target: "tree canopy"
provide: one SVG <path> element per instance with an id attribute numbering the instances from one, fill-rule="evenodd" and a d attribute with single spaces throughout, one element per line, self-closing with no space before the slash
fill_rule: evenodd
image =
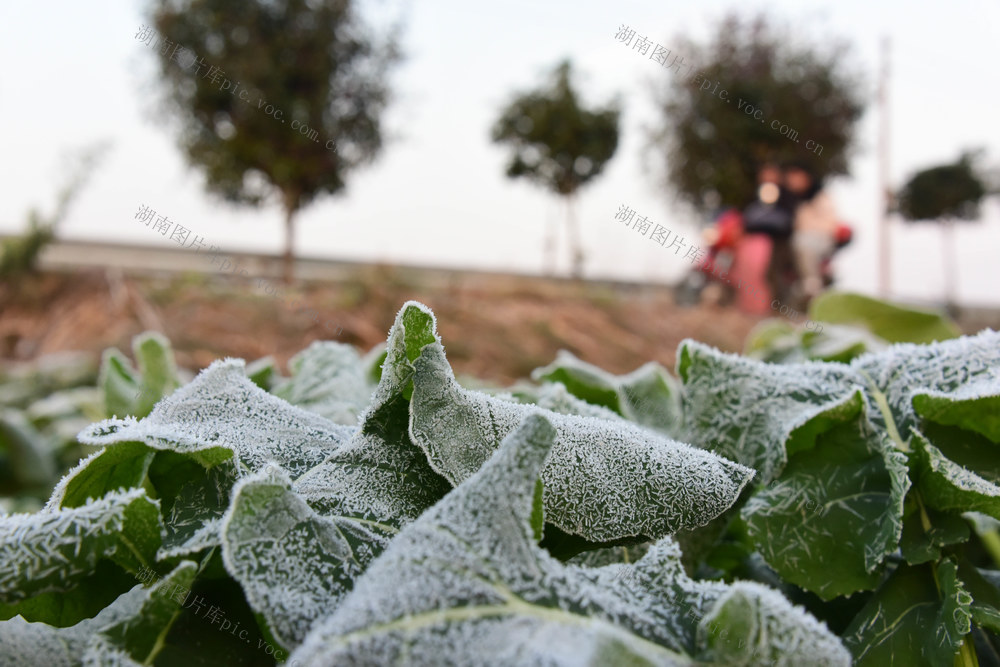
<path id="1" fill-rule="evenodd" d="M 189 163 L 203 169 L 207 190 L 232 202 L 259 206 L 268 196 L 277 193 L 286 216 L 286 280 L 290 274 L 293 214 L 319 196 L 342 191 L 349 171 L 376 158 L 383 146 L 380 117 L 390 98 L 385 76 L 399 57 L 394 36 L 379 38 L 361 20 L 351 0 L 157 0 L 155 14 L 160 69 L 170 109 L 181 124 L 180 143 Z"/>
<path id="2" fill-rule="evenodd" d="M 654 93 L 662 121 L 652 132 L 652 148 L 664 168 L 662 173 L 668 186 L 701 212 L 723 205 L 741 206 L 751 199 L 756 188 L 755 171 L 764 162 L 796 161 L 805 164 L 820 177 L 847 173 L 848 159 L 864 104 L 860 77 L 843 63 L 847 45 L 836 43 L 822 49 L 805 45 L 761 16 L 745 20 L 732 13 L 719 22 L 709 44 L 701 44 L 682 36 L 675 37 L 665 64 L 670 82 L 657 83 Z"/>
<path id="3" fill-rule="evenodd" d="M 914 174 L 901 190 L 898 196 L 898 209 L 905 219 L 912 221 L 948 219 L 971 220 L 978 217 L 980 202 L 987 193 L 986 187 L 974 169 L 975 153 L 967 152 L 961 155 L 957 162 L 925 169 Z"/>
<path id="4" fill-rule="evenodd" d="M 518 95 L 502 112 L 492 131 L 492 141 L 511 145 L 511 154 L 506 173 L 509 178 L 525 177 L 559 195 L 572 195 L 584 184 L 599 175 L 617 149 L 620 109 L 613 103 L 605 108 L 589 111 L 583 107 L 571 83 L 571 64 L 565 60 L 554 69 L 549 87 Z"/>
<path id="5" fill-rule="evenodd" d="M 599 175 L 618 147 L 620 110 L 617 101 L 594 111 L 585 109 L 571 83 L 571 63 L 563 60 L 553 71 L 548 86 L 517 95 L 501 113 L 492 130 L 493 142 L 510 145 L 510 156 L 506 172 L 509 178 L 525 178 L 564 198 L 567 212 L 567 226 L 573 249 L 573 274 L 580 278 L 583 268 L 583 252 L 579 232 L 572 209 L 572 200 L 579 188 Z M 554 250 L 554 237 L 550 237 L 548 247 Z"/>

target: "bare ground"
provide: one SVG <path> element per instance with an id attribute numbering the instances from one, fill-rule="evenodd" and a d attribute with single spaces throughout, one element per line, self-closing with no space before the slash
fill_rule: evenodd
<path id="1" fill-rule="evenodd" d="M 456 372 L 503 384 L 528 376 L 532 369 L 549 363 L 561 348 L 617 374 L 627 372 L 652 359 L 673 369 L 677 344 L 688 336 L 728 351 L 740 351 L 746 335 L 761 318 L 718 306 L 676 308 L 669 287 L 641 287 L 511 276 L 453 273 L 449 280 L 422 280 L 419 271 L 366 265 L 349 281 L 300 283 L 293 288 L 306 306 L 321 313 L 317 321 L 303 310 L 294 311 L 250 282 L 191 274 L 169 277 L 154 277 L 99 270 L 40 274 L 15 285 L 0 285 L 0 360 L 24 360 L 67 349 L 99 353 L 112 345 L 129 352 L 131 337 L 145 330 L 158 329 L 172 341 L 180 366 L 200 370 L 216 359 L 231 355 L 249 360 L 272 355 L 285 371 L 288 358 L 317 339 L 339 340 L 366 350 L 384 340 L 400 306 L 412 298 L 433 308 L 448 357 Z M 324 321 L 330 330 L 344 329 L 338 337 L 323 328 Z"/>

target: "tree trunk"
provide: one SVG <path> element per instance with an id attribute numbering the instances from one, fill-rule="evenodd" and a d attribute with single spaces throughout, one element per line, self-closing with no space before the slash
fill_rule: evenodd
<path id="1" fill-rule="evenodd" d="M 543 272 L 547 275 L 554 276 L 556 267 L 556 250 L 557 220 L 550 217 L 546 221 L 546 238 L 544 242 L 543 257 Z"/>
<path id="2" fill-rule="evenodd" d="M 568 194 L 566 198 L 567 222 L 569 245 L 572 253 L 571 272 L 572 277 L 580 280 L 583 276 L 583 267 L 584 257 L 580 235 L 580 231 L 578 221 L 575 214 L 575 194 Z"/>
<path id="3" fill-rule="evenodd" d="M 289 285 L 293 282 L 294 276 L 294 265 L 293 248 L 294 234 L 293 217 L 296 210 L 286 204 L 285 209 L 285 244 L 283 256 L 282 275 L 282 279 L 285 285 Z"/>
<path id="4" fill-rule="evenodd" d="M 956 284 L 955 246 L 954 235 L 954 219 L 950 217 L 943 220 L 944 249 L 943 256 L 945 301 L 948 312 L 953 315 L 957 305 Z"/>

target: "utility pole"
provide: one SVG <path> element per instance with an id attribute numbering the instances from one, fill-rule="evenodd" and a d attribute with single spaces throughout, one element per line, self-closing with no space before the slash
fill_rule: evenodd
<path id="1" fill-rule="evenodd" d="M 878 218 L 879 230 L 879 253 L 878 286 L 880 297 L 889 298 L 891 289 L 890 212 L 893 199 L 890 185 L 889 162 L 889 102 L 888 95 L 890 40 L 889 36 L 883 36 L 881 44 L 881 59 L 882 63 L 878 93 L 878 102 L 880 110 L 878 163 L 879 161 L 879 214 Z"/>

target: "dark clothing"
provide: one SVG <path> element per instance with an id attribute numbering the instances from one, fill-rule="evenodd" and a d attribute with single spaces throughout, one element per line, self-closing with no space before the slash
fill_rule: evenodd
<path id="1" fill-rule="evenodd" d="M 779 197 L 774 203 L 768 204 L 756 199 L 744 209 L 744 232 L 749 233 L 763 233 L 775 239 L 788 239 L 793 234 L 794 216 L 798 201 L 792 194 L 782 188 L 779 192 Z"/>
<path id="2" fill-rule="evenodd" d="M 773 296 L 784 303 L 789 295 L 789 272 L 794 270 L 794 258 L 790 241 L 793 232 L 795 212 L 800 200 L 782 187 L 778 198 L 774 203 L 768 204 L 756 199 L 744 209 L 744 232 L 750 234 L 766 234 L 772 241 L 772 251 L 765 278 Z"/>

